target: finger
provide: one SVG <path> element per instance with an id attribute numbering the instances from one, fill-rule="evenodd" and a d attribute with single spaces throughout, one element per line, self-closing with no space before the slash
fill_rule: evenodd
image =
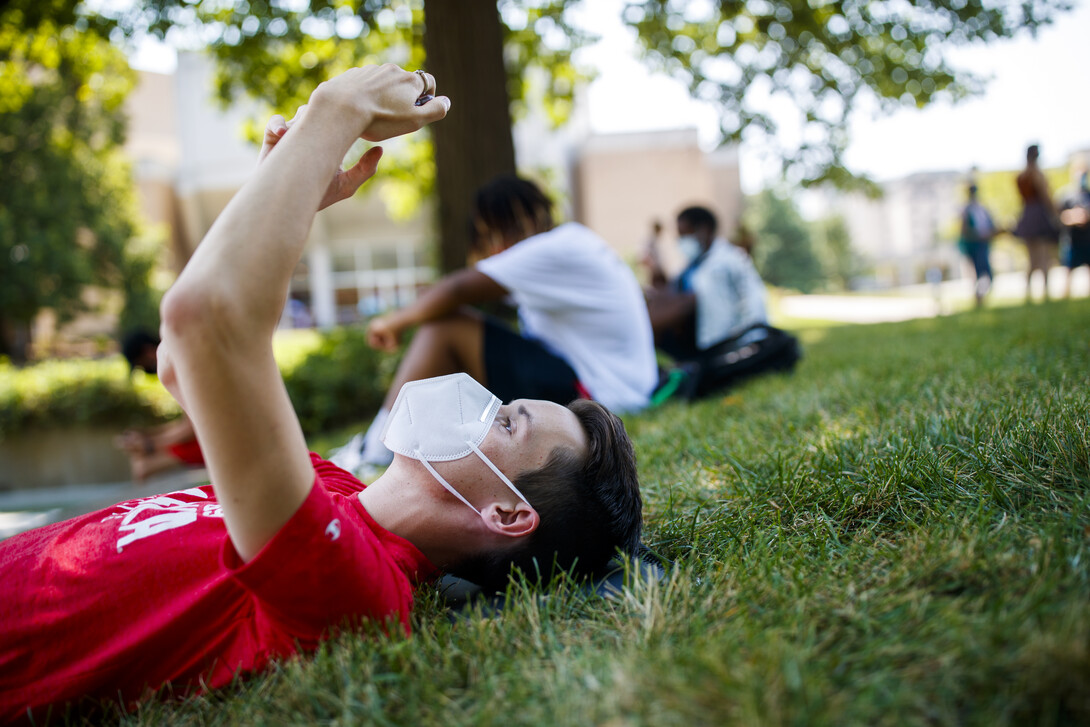
<path id="1" fill-rule="evenodd" d="M 444 96 L 437 96 L 422 104 L 418 107 L 422 113 L 422 123 L 426 124 L 443 119 L 449 111 L 451 104 L 450 98 Z"/>
<path id="2" fill-rule="evenodd" d="M 267 123 L 262 140 L 262 147 L 259 153 L 259 164 L 264 159 L 288 129 L 287 125 L 282 116 L 277 114 L 272 116 Z"/>
<path id="3" fill-rule="evenodd" d="M 296 123 L 302 120 L 305 115 L 308 108 L 308 104 L 304 104 L 298 108 L 295 114 L 292 119 L 287 122 L 288 129 L 289 128 Z"/>
<path id="4" fill-rule="evenodd" d="M 422 70 L 418 70 L 414 73 L 421 78 L 423 82 L 423 88 L 420 93 L 421 97 L 428 95 L 434 95 L 436 87 L 436 82 L 434 76 Z"/>
<path id="5" fill-rule="evenodd" d="M 369 343 L 375 348 L 382 351 L 389 351 L 396 342 L 396 338 L 393 333 L 386 325 L 384 321 L 378 320 L 370 326 L 368 331 Z"/>
<path id="6" fill-rule="evenodd" d="M 383 147 L 377 146 L 370 149 L 359 159 L 355 165 L 345 172 L 346 178 L 354 185 L 353 192 L 361 185 L 376 174 L 378 164 L 383 154 Z"/>
<path id="7" fill-rule="evenodd" d="M 274 146 L 287 130 L 287 124 L 282 116 L 278 114 L 272 116 L 267 123 L 264 131 L 263 140 L 263 145 L 269 147 Z"/>
<path id="8" fill-rule="evenodd" d="M 335 202 L 353 196 L 360 186 L 375 175 L 378 163 L 383 153 L 382 147 L 372 147 L 350 168 L 342 172 L 338 181 Z"/>
<path id="9" fill-rule="evenodd" d="M 266 136 L 272 135 L 278 138 L 281 136 L 287 131 L 288 127 L 287 123 L 282 115 L 278 114 L 273 114 L 267 123 L 265 130 Z"/>

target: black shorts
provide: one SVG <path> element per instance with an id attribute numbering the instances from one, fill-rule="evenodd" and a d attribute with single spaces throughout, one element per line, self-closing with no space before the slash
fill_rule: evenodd
<path id="1" fill-rule="evenodd" d="M 562 358 L 554 354 L 539 342 L 525 338 L 498 321 L 486 317 L 483 322 L 484 363 L 488 389 L 505 403 L 521 398 L 542 399 L 565 405 L 580 397 L 577 386 L 578 378 L 571 366 Z"/>
<path id="2" fill-rule="evenodd" d="M 694 310 L 682 321 L 672 328 L 659 332 L 655 341 L 656 346 L 670 357 L 676 361 L 684 361 L 696 358 L 701 351 L 696 344 L 696 314 Z"/>

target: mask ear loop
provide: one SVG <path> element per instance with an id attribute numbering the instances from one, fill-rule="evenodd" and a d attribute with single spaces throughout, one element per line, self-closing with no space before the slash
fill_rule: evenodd
<path id="1" fill-rule="evenodd" d="M 469 441 L 466 442 L 477 455 L 527 506 L 533 507 L 528 500 L 515 486 L 483 453 L 476 445 Z"/>
<path id="2" fill-rule="evenodd" d="M 424 457 L 418 448 L 415 452 L 416 459 L 421 462 L 437 481 L 449 492 L 480 516 L 480 511 L 476 508 L 463 496 L 448 483 Z"/>

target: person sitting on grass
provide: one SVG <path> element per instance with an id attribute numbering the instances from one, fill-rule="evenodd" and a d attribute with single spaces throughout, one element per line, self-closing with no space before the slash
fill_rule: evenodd
<path id="1" fill-rule="evenodd" d="M 678 244 L 687 266 L 673 279 L 668 278 L 661 266 L 657 238 L 662 226 L 657 223 L 644 261 L 649 269 L 651 285 L 647 292 L 647 300 L 656 346 L 678 361 L 697 358 L 701 353 L 757 324 L 767 323 L 765 286 L 746 251 L 717 236 L 718 220 L 708 208 L 692 205 L 682 210 L 676 218 Z"/>
<path id="2" fill-rule="evenodd" d="M 378 350 L 395 351 L 405 330 L 419 326 L 381 408 L 366 433 L 357 434 L 333 458 L 344 468 L 364 473 L 388 464 L 393 455 L 379 439 L 394 399 L 404 382 L 461 371 L 468 373 L 506 401 L 525 396 L 565 404 L 579 397 L 590 397 L 614 411 L 636 411 L 646 406 L 658 380 L 651 327 L 639 284 L 630 269 L 600 236 L 576 222 L 554 226 L 550 200 L 533 182 L 512 176 L 500 176 L 483 186 L 476 195 L 473 219 L 477 250 L 483 257 L 476 265 L 445 276 L 410 305 L 370 321 L 367 341 Z M 517 305 L 521 328 L 519 332 L 467 306 L 510 298 Z"/>
<path id="3" fill-rule="evenodd" d="M 548 578 L 556 568 L 590 571 L 639 541 L 641 504 L 632 446 L 619 419 L 595 402 L 580 401 L 567 408 L 545 401 L 515 401 L 505 405 L 466 375 L 417 382 L 404 389 L 391 414 L 385 440 L 398 453 L 388 471 L 369 487 L 309 451 L 273 356 L 272 341 L 293 271 L 300 258 L 317 210 L 349 196 L 376 171 L 382 148 L 374 147 L 344 172 L 339 163 L 357 137 L 373 142 L 414 131 L 446 116 L 450 100 L 436 96 L 433 77 L 387 65 L 352 69 L 318 87 L 294 122 L 270 120 L 258 170 L 226 207 L 162 302 L 158 372 L 164 384 L 193 420 L 212 484 L 130 501 L 88 515 L 20 534 L 0 544 L 0 722 L 45 721 L 65 703 L 110 699 L 126 708 L 170 682 L 174 695 L 219 687 L 365 620 L 408 629 L 413 585 L 443 569 L 489 587 L 505 584 L 512 567 Z"/>
<path id="4" fill-rule="evenodd" d="M 192 423 L 183 412 L 179 418 L 151 429 L 128 429 L 114 439 L 114 446 L 126 453 L 129 458 L 133 482 L 141 484 L 153 475 L 185 465 L 197 467 L 203 466 L 204 462 Z M 122 343 L 122 352 L 130 366 L 130 372 L 139 368 L 152 375 L 157 375 L 157 350 L 161 339 L 144 330 L 136 330 L 126 335 Z"/>

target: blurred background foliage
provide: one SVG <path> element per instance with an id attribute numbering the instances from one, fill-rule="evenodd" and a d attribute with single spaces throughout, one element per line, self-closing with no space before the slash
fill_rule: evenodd
<path id="1" fill-rule="evenodd" d="M 769 285 L 804 293 L 812 293 L 833 290 L 847 290 L 852 279 L 864 271 L 864 263 L 851 248 L 849 232 L 843 217 L 834 216 L 808 221 L 804 219 L 788 188 L 768 189 L 747 198 L 743 221 L 744 227 L 756 241 L 750 252 L 763 280 Z"/>
<path id="2" fill-rule="evenodd" d="M 53 17 L 43 17 L 30 26 L 17 9 L 7 8 L 0 13 L 0 146 L 0 328 L 0 353 L 23 361 L 30 323 L 42 308 L 51 308 L 62 322 L 89 308 L 88 286 L 124 290 L 125 303 L 119 315 L 123 326 L 156 322 L 157 300 L 148 279 L 157 253 L 156 245 L 142 244 L 130 168 L 120 149 L 126 127 L 121 107 L 136 78 L 121 51 L 99 35 L 82 31 Z"/>
<path id="3" fill-rule="evenodd" d="M 104 359 L 82 359 L 50 360 L 17 368 L 8 360 L 0 359 L 0 440 L 39 429 L 84 426 L 105 426 L 119 429 L 126 426 L 144 425 L 171 419 L 181 414 L 177 404 L 156 377 L 138 371 L 129 376 L 129 364 L 119 355 Z"/>
<path id="4" fill-rule="evenodd" d="M 875 98 L 885 111 L 904 105 L 923 107 L 944 96 L 958 98 L 978 90 L 986 80 L 951 65 L 943 51 L 953 46 L 994 40 L 1049 24 L 1073 5 L 1067 0 L 1028 0 L 1014 4 L 977 0 L 940 0 L 924 3 L 862 0 L 707 2 L 684 0 L 627 0 L 619 4 L 621 19 L 636 34 L 647 64 L 685 82 L 695 97 L 719 107 L 723 142 L 763 136 L 777 145 L 792 180 L 805 184 L 828 182 L 850 185 L 859 181 L 841 162 L 847 141 L 847 117 L 861 97 Z M 498 12 L 503 36 L 506 89 L 514 119 L 524 113 L 530 69 L 544 70 L 549 80 L 542 94 L 551 119 L 562 124 L 568 117 L 576 89 L 594 73 L 574 63 L 572 52 L 594 39 L 593 30 L 580 26 L 575 16 L 584 0 L 261 0 L 139 0 L 131 4 L 105 4 L 92 22 L 121 38 L 147 33 L 183 44 L 209 48 L 219 62 L 218 94 L 228 102 L 240 91 L 284 109 L 300 105 L 318 83 L 354 64 L 389 60 L 413 69 L 430 63 L 423 50 L 426 35 L 446 35 L 445 28 L 428 26 L 428 15 L 453 5 L 465 13 Z M 790 97 L 805 130 L 795 146 L 775 138 L 778 128 L 765 102 L 776 93 Z M 468 38 L 447 38 L 465 58 L 478 52 Z"/>
<path id="5" fill-rule="evenodd" d="M 289 369 L 282 365 L 286 387 L 305 434 L 310 436 L 332 428 L 370 418 L 379 408 L 390 386 L 401 354 L 388 354 L 377 351 L 367 344 L 364 330 L 356 327 L 342 327 L 322 333 L 315 347 L 308 352 L 297 365 Z"/>
<path id="6" fill-rule="evenodd" d="M 153 424 L 177 417 L 181 410 L 156 377 L 138 370 L 130 374 L 128 363 L 119 355 L 101 359 L 52 360 L 19 367 L 0 357 L 0 440 L 37 429 L 77 426 L 103 426 L 113 428 Z M 344 424 L 362 421 L 378 410 L 401 356 L 377 352 L 366 344 L 363 328 L 346 327 L 320 333 L 312 330 L 279 331 L 274 341 L 274 352 L 305 433 L 309 436 Z"/>

